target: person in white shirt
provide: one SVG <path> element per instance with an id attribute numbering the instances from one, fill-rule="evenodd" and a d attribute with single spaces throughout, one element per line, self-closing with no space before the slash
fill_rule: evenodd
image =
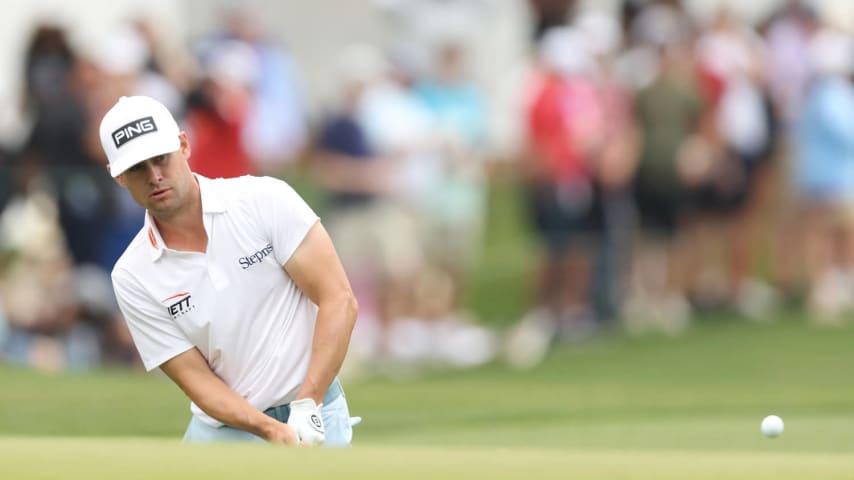
<path id="1" fill-rule="evenodd" d="M 192 399 L 192 418 L 184 437 L 185 442 L 264 440 L 272 443 L 337 446 L 350 445 L 352 432 L 346 399 L 336 376 L 344 360 L 357 313 L 357 303 L 330 238 L 311 208 L 285 182 L 264 176 L 212 180 L 192 173 L 187 162 L 192 152 L 187 138 L 165 106 L 148 97 L 122 97 L 105 115 L 100 126 L 100 138 L 112 175 L 147 212 L 145 224 L 113 268 L 112 277 L 116 296 L 146 370 L 161 369 Z"/>

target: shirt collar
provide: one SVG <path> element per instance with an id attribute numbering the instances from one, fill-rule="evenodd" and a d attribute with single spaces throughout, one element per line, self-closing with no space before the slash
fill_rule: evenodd
<path id="1" fill-rule="evenodd" d="M 203 213 L 222 213 L 226 211 L 226 209 L 218 194 L 218 192 L 211 179 L 194 173 L 200 188 Z"/>
<path id="2" fill-rule="evenodd" d="M 150 246 L 150 254 L 152 262 L 156 261 L 162 256 L 164 248 L 164 243 L 156 226 L 149 212 L 146 210 L 145 217 L 144 230 L 146 231 L 147 239 Z"/>
<path id="3" fill-rule="evenodd" d="M 224 213 L 226 209 L 217 192 L 212 180 L 198 174 L 194 174 L 198 182 L 200 189 L 203 215 L 205 214 Z M 148 211 L 146 211 L 144 228 L 146 232 L 149 245 L 151 246 L 150 255 L 152 261 L 156 261 L 162 256 L 165 249 L 165 245 L 163 240 L 156 225 Z"/>

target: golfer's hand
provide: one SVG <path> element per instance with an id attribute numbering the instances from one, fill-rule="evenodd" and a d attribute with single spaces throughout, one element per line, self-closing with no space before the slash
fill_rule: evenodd
<path id="1" fill-rule="evenodd" d="M 266 438 L 270 443 L 277 444 L 284 444 L 290 446 L 299 446 L 299 437 L 292 427 L 286 424 L 276 421 L 275 422 L 275 427 L 273 431 L 268 434 L 270 435 Z"/>
<path id="2" fill-rule="evenodd" d="M 296 400 L 290 403 L 290 412 L 287 424 L 294 430 L 301 444 L 308 446 L 317 446 L 322 444 L 325 439 L 325 430 L 320 410 L 321 406 L 316 404 L 314 399 L 306 399 Z"/>

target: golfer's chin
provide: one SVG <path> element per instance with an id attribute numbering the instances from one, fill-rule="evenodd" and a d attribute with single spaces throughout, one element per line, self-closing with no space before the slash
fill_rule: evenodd
<path id="1" fill-rule="evenodd" d="M 146 203 L 146 208 L 154 213 L 167 213 L 175 208 L 175 197 L 173 189 L 166 189 L 166 190 L 154 192 L 148 196 Z"/>

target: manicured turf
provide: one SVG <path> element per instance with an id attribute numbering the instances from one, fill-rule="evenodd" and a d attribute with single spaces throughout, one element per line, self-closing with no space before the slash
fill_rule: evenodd
<path id="1" fill-rule="evenodd" d="M 850 479 L 854 466 L 854 457 L 838 454 L 707 452 L 598 450 L 545 448 L 417 447 L 365 446 L 348 450 L 282 450 L 267 446 L 184 446 L 173 440 L 131 439 L 0 439 L 0 475 L 5 478 L 89 480 L 104 479 L 212 479 L 259 478 L 410 479 L 484 478 L 493 479 L 561 479 L 572 478 L 622 480 L 638 479 L 675 480 L 749 479 L 753 480 Z"/>
<path id="2" fill-rule="evenodd" d="M 513 478 L 692 479 L 717 478 L 758 479 L 853 478 L 854 462 L 854 328 L 823 329 L 809 326 L 801 317 L 787 317 L 765 326 L 724 319 L 707 319 L 680 338 L 611 336 L 583 345 L 558 349 L 542 366 L 530 371 L 511 371 L 499 363 L 475 371 L 433 373 L 410 379 L 383 378 L 345 382 L 353 414 L 366 419 L 357 427 L 354 448 L 346 451 L 286 451 L 264 446 L 187 447 L 177 443 L 190 415 L 182 393 L 162 376 L 116 371 L 71 375 L 49 375 L 0 368 L 0 478 L 188 478 L 258 478 L 278 473 L 316 478 Z M 771 412 L 782 416 L 787 425 L 783 437 L 767 440 L 759 434 L 760 419 Z"/>

